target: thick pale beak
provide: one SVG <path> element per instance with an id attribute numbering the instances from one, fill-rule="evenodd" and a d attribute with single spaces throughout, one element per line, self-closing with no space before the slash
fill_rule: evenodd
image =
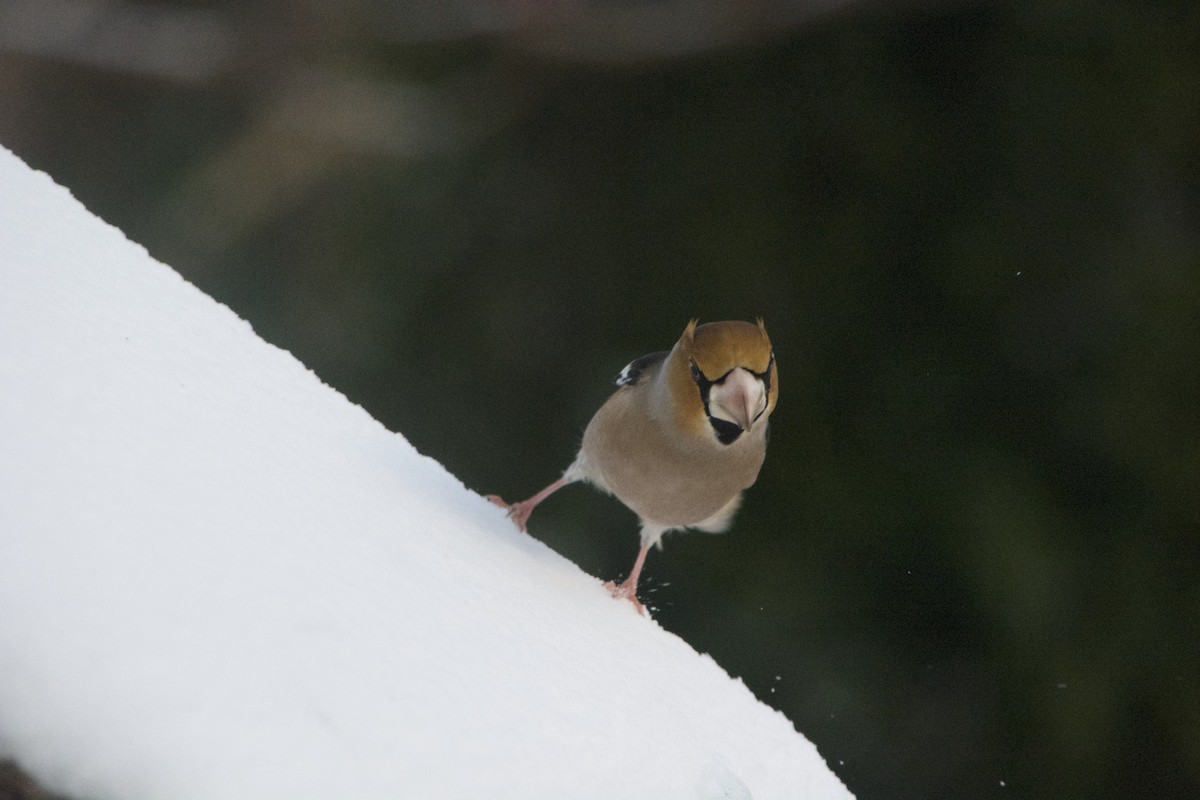
<path id="1" fill-rule="evenodd" d="M 744 430 L 748 431 L 765 404 L 765 388 L 762 381 L 744 368 L 737 368 L 727 375 L 724 380 L 712 386 L 709 395 L 709 410 L 712 415 L 738 425 Z"/>

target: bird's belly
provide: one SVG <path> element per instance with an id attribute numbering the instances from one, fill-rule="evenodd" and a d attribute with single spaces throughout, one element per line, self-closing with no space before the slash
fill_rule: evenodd
<path id="1" fill-rule="evenodd" d="M 620 458 L 608 459 L 601 465 L 603 481 L 609 490 L 645 522 L 671 527 L 692 525 L 710 518 L 728 504 L 736 495 L 754 482 L 762 461 L 762 457 L 748 451 L 739 458 L 698 459 L 680 454 L 657 458 L 653 465 Z"/>

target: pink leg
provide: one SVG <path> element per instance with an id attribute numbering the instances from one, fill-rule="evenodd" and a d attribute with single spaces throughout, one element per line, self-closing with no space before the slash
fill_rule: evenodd
<path id="1" fill-rule="evenodd" d="M 644 607 L 637 597 L 637 587 L 640 575 L 649 549 L 652 543 L 648 538 L 643 540 L 633 567 L 628 577 L 619 585 L 609 582 L 604 585 L 612 591 L 614 597 L 627 599 L 631 601 L 639 613 L 644 613 Z"/>
<path id="2" fill-rule="evenodd" d="M 507 509 L 508 515 L 521 531 L 525 531 L 528 518 L 536 506 L 559 489 L 568 484 L 565 478 L 561 478 L 546 487 L 536 494 L 525 500 L 509 504 L 497 495 L 487 495 L 485 498 L 494 504 Z"/>

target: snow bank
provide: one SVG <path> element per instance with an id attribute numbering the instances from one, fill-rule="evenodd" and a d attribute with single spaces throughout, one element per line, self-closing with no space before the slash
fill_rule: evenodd
<path id="1" fill-rule="evenodd" d="M 0 148 L 0 755 L 14 758 L 49 788 L 96 800 L 464 798 L 847 798 L 848 793 L 806 739 L 712 662 L 605 592 L 597 581 L 509 524 L 501 513 L 281 351 L 257 338 L 248 325 L 80 206 L 66 191 Z"/>

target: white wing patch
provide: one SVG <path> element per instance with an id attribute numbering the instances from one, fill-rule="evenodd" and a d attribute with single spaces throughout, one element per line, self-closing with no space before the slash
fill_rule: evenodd
<path id="1" fill-rule="evenodd" d="M 616 385 L 623 386 L 636 382 L 639 370 L 635 368 L 636 361 L 630 363 L 623 368 L 615 380 Z"/>
<path id="2" fill-rule="evenodd" d="M 669 355 L 668 351 L 660 351 L 637 358 L 623 368 L 613 383 L 620 387 L 632 385 L 638 383 L 642 378 L 646 370 L 663 361 Z"/>

